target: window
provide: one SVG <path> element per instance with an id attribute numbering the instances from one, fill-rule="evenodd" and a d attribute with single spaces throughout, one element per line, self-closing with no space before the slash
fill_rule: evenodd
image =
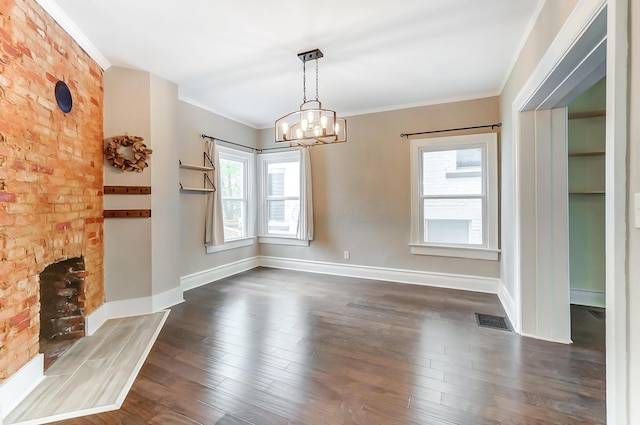
<path id="1" fill-rule="evenodd" d="M 218 185 L 222 201 L 222 209 L 225 244 L 220 246 L 208 246 L 206 252 L 210 253 L 253 244 L 253 237 L 255 237 L 254 222 L 255 211 L 254 202 L 255 197 L 254 180 L 255 157 L 253 153 L 246 152 L 218 145 L 219 166 L 220 178 Z"/>
<path id="2" fill-rule="evenodd" d="M 261 201 L 259 221 L 259 229 L 260 243 L 278 243 L 300 245 L 308 245 L 308 241 L 297 240 L 301 202 L 301 152 L 297 151 L 262 154 L 258 156 L 260 183 L 260 189 L 259 194 Z"/>
<path id="3" fill-rule="evenodd" d="M 498 213 L 497 198 L 497 135 L 492 133 L 413 140 L 411 144 L 412 206 L 411 252 L 415 254 L 448 256 L 497 260 L 498 255 L 497 242 Z"/>

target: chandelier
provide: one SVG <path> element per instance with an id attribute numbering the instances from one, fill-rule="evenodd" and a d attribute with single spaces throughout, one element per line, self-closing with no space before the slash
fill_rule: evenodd
<path id="1" fill-rule="evenodd" d="M 291 146 L 308 146 L 333 143 L 346 142 L 346 119 L 338 118 L 334 110 L 323 109 L 318 96 L 318 59 L 323 57 L 323 53 L 319 49 L 297 54 L 303 63 L 303 101 L 299 110 L 288 114 L 275 121 L 275 142 L 287 142 Z M 306 61 L 315 60 L 316 79 L 315 84 L 316 91 L 315 100 L 307 101 L 306 90 Z"/>

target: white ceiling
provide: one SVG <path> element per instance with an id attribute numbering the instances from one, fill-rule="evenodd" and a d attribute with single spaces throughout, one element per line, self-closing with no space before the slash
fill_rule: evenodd
<path id="1" fill-rule="evenodd" d="M 342 116 L 498 94 L 544 0 L 183 0 L 52 0 L 112 65 L 145 70 L 178 84 L 180 98 L 256 128 L 272 127 L 275 119 L 298 108 L 302 100 L 302 64 L 296 53 L 317 48 L 322 50 L 325 57 L 319 60 L 320 98 L 324 107 L 332 109 Z M 307 72 L 308 97 L 314 97 L 314 62 L 309 62 Z"/>

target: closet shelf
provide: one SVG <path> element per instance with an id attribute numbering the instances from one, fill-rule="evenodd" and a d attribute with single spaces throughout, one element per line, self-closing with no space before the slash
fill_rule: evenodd
<path id="1" fill-rule="evenodd" d="M 605 194 L 605 191 L 603 190 L 591 190 L 587 191 L 569 191 L 569 194 L 572 195 L 598 195 Z"/>
<path id="2" fill-rule="evenodd" d="M 594 156 L 601 156 L 605 155 L 605 151 L 585 151 L 583 152 L 571 152 L 567 155 L 570 157 L 575 157 Z"/>
<path id="3" fill-rule="evenodd" d="M 593 110 L 595 111 L 573 112 L 568 114 L 568 118 L 569 120 L 578 119 L 601 117 L 606 116 L 606 110 Z"/>

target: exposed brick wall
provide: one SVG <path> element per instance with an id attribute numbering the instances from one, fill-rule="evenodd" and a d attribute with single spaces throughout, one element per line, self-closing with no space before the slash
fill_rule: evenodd
<path id="1" fill-rule="evenodd" d="M 104 298 L 102 192 L 103 180 L 102 139 L 103 99 L 102 70 L 34 0 L 0 0 L 0 382 L 10 376 L 37 354 L 39 331 L 39 273 L 48 265 L 63 259 L 83 256 L 88 274 L 85 281 L 85 311 L 88 315 L 101 304 Z M 54 87 L 57 80 L 64 80 L 70 87 L 73 97 L 73 109 L 66 115 L 57 106 L 54 95 Z"/>

